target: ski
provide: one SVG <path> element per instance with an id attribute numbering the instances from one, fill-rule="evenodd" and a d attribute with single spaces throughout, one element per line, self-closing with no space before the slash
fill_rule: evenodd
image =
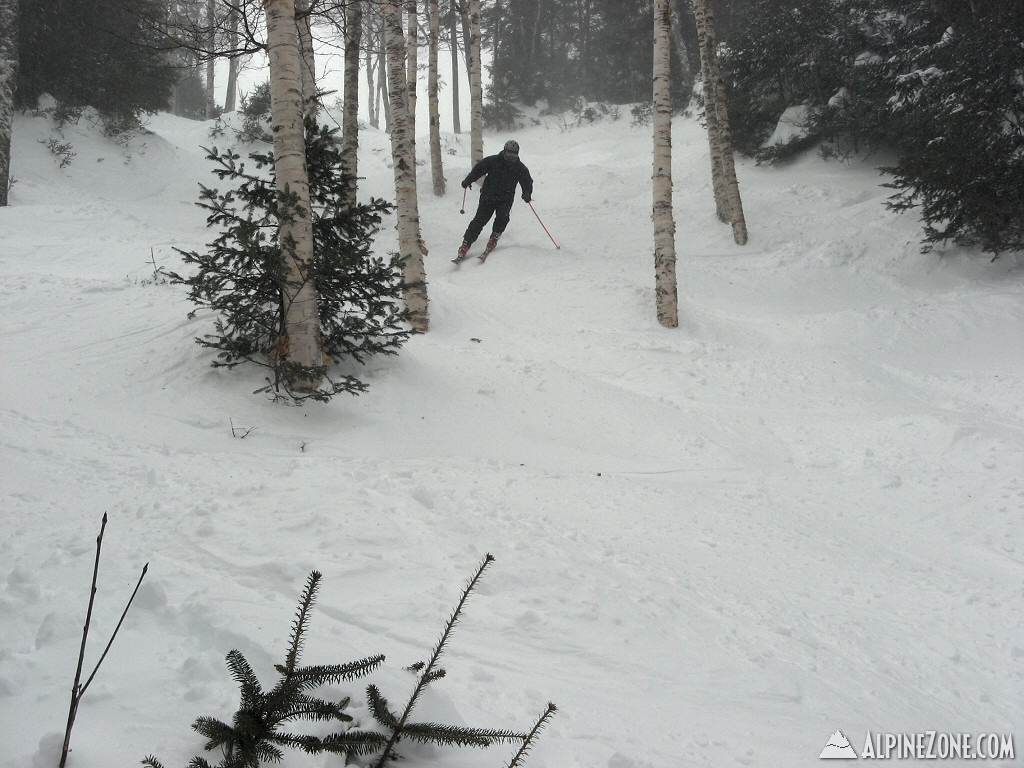
<path id="1" fill-rule="evenodd" d="M 486 262 L 486 261 L 491 252 L 495 249 L 491 248 L 490 249 L 486 249 L 477 257 L 481 263 Z"/>

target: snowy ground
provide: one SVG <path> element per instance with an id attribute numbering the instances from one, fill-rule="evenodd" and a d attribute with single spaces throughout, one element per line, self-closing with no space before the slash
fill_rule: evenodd
<path id="1" fill-rule="evenodd" d="M 448 138 L 448 196 L 430 195 L 428 166 L 421 167 L 421 204 L 431 303 L 431 332 L 364 370 L 370 393 L 297 410 L 250 394 L 263 381 L 259 370 L 214 371 L 192 339 L 212 326 L 208 315 L 192 319 L 181 288 L 153 282 L 153 265 L 181 268 L 172 247 L 197 247 L 211 238 L 195 201 L 198 182 L 214 183 L 200 147 L 209 126 L 158 115 L 126 151 L 84 125 L 64 131 L 76 155 L 64 170 L 44 143 L 53 130 L 43 118 L 19 118 L 15 128 L 12 206 L 0 210 L 0 438 L 3 536 L 0 540 L 0 768 L 50 768 L 59 755 L 101 514 L 110 514 L 87 668 L 95 661 L 145 561 L 151 565 L 136 605 L 81 707 L 73 739 L 72 768 L 135 766 L 149 752 L 176 768 L 203 749 L 189 725 L 198 714 L 229 718 L 238 700 L 222 658 L 237 647 L 271 683 L 307 573 L 318 568 L 325 576 L 304 659 L 332 663 L 385 652 L 388 666 L 371 679 L 400 701 L 412 682 L 402 667 L 425 657 L 465 582 L 487 551 L 497 560 L 470 602 L 423 715 L 458 723 L 527 729 L 550 699 L 560 709 L 527 763 L 534 768 L 681 768 L 685 766 L 812 766 L 836 729 L 860 751 L 868 732 L 1013 733 L 1024 752 L 1024 261 L 951 249 L 922 257 L 914 218 L 888 214 L 872 162 L 845 166 L 808 157 L 779 170 L 739 165 L 751 243 L 740 249 L 714 215 L 704 132 L 680 118 L 674 139 L 681 328 L 665 331 L 654 319 L 649 130 L 632 127 L 625 118 L 564 132 L 552 123 L 515 133 L 536 182 L 535 207 L 562 248 L 556 251 L 527 207 L 518 202 L 503 243 L 486 265 L 449 263 L 470 215 L 458 215 L 469 140 Z M 391 197 L 386 135 L 362 133 L 363 193 Z M 422 766 L 506 766 L 512 748 L 484 752 L 413 750 Z M 288 767 L 338 765 L 337 759 L 290 756 Z M 395 248 L 390 224 L 377 243 L 381 252 Z M 487 135 L 489 153 L 508 137 Z"/>

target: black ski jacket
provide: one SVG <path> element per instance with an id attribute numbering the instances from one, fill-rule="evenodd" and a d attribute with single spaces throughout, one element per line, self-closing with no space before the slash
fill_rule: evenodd
<path id="1" fill-rule="evenodd" d="M 532 197 L 533 180 L 526 166 L 519 160 L 509 162 L 500 154 L 485 157 L 474 167 L 464 181 L 471 183 L 486 175 L 481 191 L 481 198 L 506 201 L 514 199 L 517 182 L 521 186 L 523 193 L 528 199 Z"/>

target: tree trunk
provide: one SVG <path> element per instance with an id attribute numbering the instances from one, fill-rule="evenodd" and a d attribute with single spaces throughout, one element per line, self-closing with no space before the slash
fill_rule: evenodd
<path id="1" fill-rule="evenodd" d="M 445 179 L 443 171 L 440 129 L 440 114 L 438 100 L 438 52 L 440 21 L 440 10 L 438 0 L 427 0 L 429 25 L 428 74 L 428 89 L 430 145 L 433 191 L 436 196 L 443 196 L 445 192 Z"/>
<path id="2" fill-rule="evenodd" d="M 377 110 L 376 85 L 374 75 L 375 67 L 373 50 L 369 47 L 371 41 L 367 41 L 368 45 L 365 55 L 365 63 L 368 86 L 368 94 L 367 105 L 370 125 L 375 128 L 379 128 L 379 122 Z"/>
<path id="3" fill-rule="evenodd" d="M 229 62 L 226 88 L 224 112 L 235 112 L 237 105 L 237 82 L 239 59 L 235 52 L 238 48 L 239 16 L 237 8 L 231 5 L 228 15 L 228 27 L 229 41 L 228 45 L 232 53 Z"/>
<path id="4" fill-rule="evenodd" d="M 383 28 L 379 39 L 378 58 L 377 62 L 378 68 L 378 84 L 377 99 L 383 97 L 382 108 L 384 114 L 385 130 L 390 133 L 391 129 L 391 118 L 389 78 L 388 70 L 386 65 L 387 59 L 387 54 L 385 44 L 385 32 Z"/>
<path id="5" fill-rule="evenodd" d="M 684 17 L 681 6 L 682 0 L 671 0 L 671 19 L 673 36 L 679 69 L 677 76 L 677 80 L 688 84 L 692 88 L 694 80 L 694 75 L 689 57 L 689 53 L 685 38 L 683 34 L 682 21 Z"/>
<path id="6" fill-rule="evenodd" d="M 294 0 L 264 0 L 270 70 L 271 110 L 276 185 L 281 206 L 279 241 L 284 267 L 281 289 L 284 319 L 284 335 L 278 346 L 277 354 L 287 361 L 307 369 L 319 369 L 323 366 L 317 295 L 312 277 L 313 259 L 313 236 L 303 120 L 302 60 L 299 49 Z M 308 375 L 292 383 L 292 388 L 300 392 L 313 391 L 320 383 L 320 376 Z"/>
<path id="7" fill-rule="evenodd" d="M 671 49 L 670 42 L 670 22 L 668 0 L 656 0 L 654 9 L 653 128 L 653 200 L 652 219 L 654 223 L 656 300 L 657 317 L 660 324 L 671 329 L 678 326 L 678 303 L 676 277 L 673 204 L 671 123 L 672 117 L 670 66 Z"/>
<path id="8" fill-rule="evenodd" d="M 315 62 L 311 31 L 310 8 L 309 0 L 294 0 L 298 41 L 301 64 L 301 81 L 303 113 L 304 119 L 316 120 L 318 110 L 316 86 Z"/>
<path id="9" fill-rule="evenodd" d="M 451 52 L 452 88 L 453 130 L 455 134 L 461 133 L 460 102 L 460 81 L 458 47 L 457 16 L 454 1 L 449 13 L 449 28 Z"/>
<path id="10" fill-rule="evenodd" d="M 741 246 L 747 243 L 747 232 L 737 179 L 725 93 L 718 60 L 713 11 L 708 0 L 693 0 L 693 10 L 697 28 L 708 130 L 716 208 L 720 219 L 732 225 L 735 242 Z"/>
<path id="11" fill-rule="evenodd" d="M 423 256 L 426 252 L 421 239 L 418 211 L 414 141 L 409 133 L 408 90 L 405 80 L 407 57 L 398 0 L 384 0 L 381 5 L 385 28 L 389 70 L 388 77 L 393 165 L 396 192 L 397 224 L 399 240 L 399 251 L 403 267 L 403 294 L 413 331 L 424 332 L 429 328 L 427 287 Z"/>
<path id="12" fill-rule="evenodd" d="M 406 4 L 407 28 L 406 44 L 407 64 L 406 80 L 408 92 L 407 104 L 409 116 L 409 134 L 415 141 L 416 131 L 416 119 L 418 74 L 418 23 L 417 0 L 405 0 Z"/>
<path id="13" fill-rule="evenodd" d="M 482 116 L 483 110 L 481 56 L 480 0 L 468 0 L 466 18 L 470 34 L 469 39 L 465 40 L 469 74 L 471 105 L 471 166 L 483 160 Z"/>
<path id="14" fill-rule="evenodd" d="M 347 183 L 343 198 L 347 206 L 355 206 L 357 197 L 358 153 L 359 64 L 362 24 L 363 0 L 349 0 L 346 10 L 344 89 L 341 162 L 347 177 Z M 371 79 L 370 91 L 372 95 L 372 83 Z"/>
<path id="15" fill-rule="evenodd" d="M 205 44 L 207 52 L 205 87 L 205 99 L 206 103 L 205 112 L 207 119 L 214 118 L 216 111 L 215 93 L 216 33 L 216 0 L 207 0 L 206 19 L 207 27 Z"/>
<path id="16" fill-rule="evenodd" d="M 0 207 L 8 206 L 9 200 L 11 145 L 14 111 L 14 98 L 17 85 L 18 63 L 18 43 L 20 7 L 19 0 L 0 0 Z"/>

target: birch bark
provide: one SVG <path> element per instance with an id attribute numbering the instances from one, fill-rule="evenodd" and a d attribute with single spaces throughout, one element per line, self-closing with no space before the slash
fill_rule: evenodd
<path id="1" fill-rule="evenodd" d="M 717 46 L 713 12 L 709 0 L 693 0 L 693 10 L 698 33 L 702 75 L 716 207 L 719 218 L 732 226 L 735 243 L 739 245 L 746 245 L 748 237 L 736 173 L 725 91 L 717 55 Z"/>
<path id="2" fill-rule="evenodd" d="M 397 222 L 400 255 L 403 267 L 403 297 L 410 314 L 410 322 L 415 332 L 426 332 L 429 328 L 427 286 L 424 263 L 425 249 L 421 238 L 418 211 L 414 144 L 409 132 L 408 89 L 405 80 L 407 59 L 400 7 L 397 0 L 384 0 L 381 5 L 384 22 L 388 64 L 388 87 L 390 106 L 390 128 L 396 196 Z"/>
<path id="3" fill-rule="evenodd" d="M 483 107 L 481 61 L 481 36 L 480 15 L 481 5 L 480 0 L 468 0 L 466 18 L 470 34 L 466 44 L 466 52 L 469 74 L 471 106 L 471 164 L 474 165 L 483 159 L 482 117 Z"/>
<path id="4" fill-rule="evenodd" d="M 431 164 L 434 195 L 439 196 L 445 195 L 445 179 L 443 171 L 440 129 L 440 113 L 438 99 L 438 55 L 440 24 L 440 9 L 438 0 L 427 0 L 429 26 L 428 69 L 428 96 Z"/>
<path id="5" fill-rule="evenodd" d="M 207 51 L 205 86 L 205 114 L 207 119 L 214 118 L 216 110 L 215 96 L 216 30 L 216 0 L 207 0 L 206 17 L 207 30 L 205 44 Z"/>
<path id="6" fill-rule="evenodd" d="M 278 194 L 282 209 L 279 236 L 283 264 L 281 290 L 284 315 L 284 335 L 276 352 L 280 357 L 307 370 L 321 369 L 323 364 L 320 335 L 318 300 L 313 279 L 313 237 L 303 119 L 302 63 L 299 50 L 294 0 L 264 0 L 270 69 L 272 133 L 274 137 L 274 161 Z M 320 376 L 310 374 L 291 383 L 293 389 L 300 392 L 310 392 L 320 384 Z"/>
<path id="7" fill-rule="evenodd" d="M 460 80 L 458 48 L 457 16 L 454 2 L 449 12 L 449 27 L 452 79 L 452 96 L 453 130 L 455 134 L 461 133 Z"/>
<path id="8" fill-rule="evenodd" d="M 316 88 L 315 60 L 312 39 L 309 0 L 294 0 L 299 51 L 301 62 L 301 80 L 303 115 L 304 119 L 316 119 L 318 111 Z"/>
<path id="9" fill-rule="evenodd" d="M 376 95 L 377 91 L 374 77 L 375 65 L 372 47 L 372 41 L 367 41 L 368 46 L 365 55 L 365 63 L 368 88 L 368 92 L 367 105 L 370 125 L 375 128 L 379 128 L 379 121 L 377 112 Z"/>
<path id="10" fill-rule="evenodd" d="M 673 203 L 671 122 L 672 114 L 670 87 L 670 21 L 668 0 L 655 0 L 654 12 L 653 125 L 653 195 L 652 218 L 654 229 L 654 243 L 656 308 L 658 321 L 663 327 L 674 328 L 678 326 L 678 305 L 676 276 Z"/>
<path id="11" fill-rule="evenodd" d="M 348 177 L 343 197 L 347 206 L 354 206 L 357 198 L 358 148 L 359 69 L 363 6 L 363 0 L 349 0 L 346 10 L 344 88 L 344 100 L 342 124 L 342 141 L 341 160 L 343 168 Z M 373 88 L 371 79 L 370 91 L 372 95 Z"/>
<path id="12" fill-rule="evenodd" d="M 228 12 L 228 31 L 229 39 L 228 46 L 232 53 L 229 64 L 227 77 L 224 112 L 232 112 L 236 110 L 238 89 L 237 82 L 239 59 L 235 52 L 238 47 L 239 25 L 239 16 L 238 9 L 232 5 Z"/>
<path id="13" fill-rule="evenodd" d="M 694 79 L 694 75 L 690 61 L 688 48 L 682 29 L 683 14 L 681 7 L 682 0 L 671 0 L 670 5 L 671 13 L 672 31 L 679 71 L 676 78 L 692 86 Z"/>
<path id="14" fill-rule="evenodd" d="M 407 62 L 406 78 L 408 93 L 407 105 L 409 117 L 409 135 L 415 142 L 417 120 L 416 119 L 418 76 L 418 51 L 419 53 L 417 0 L 405 0 L 406 4 L 407 28 L 406 44 Z"/>

